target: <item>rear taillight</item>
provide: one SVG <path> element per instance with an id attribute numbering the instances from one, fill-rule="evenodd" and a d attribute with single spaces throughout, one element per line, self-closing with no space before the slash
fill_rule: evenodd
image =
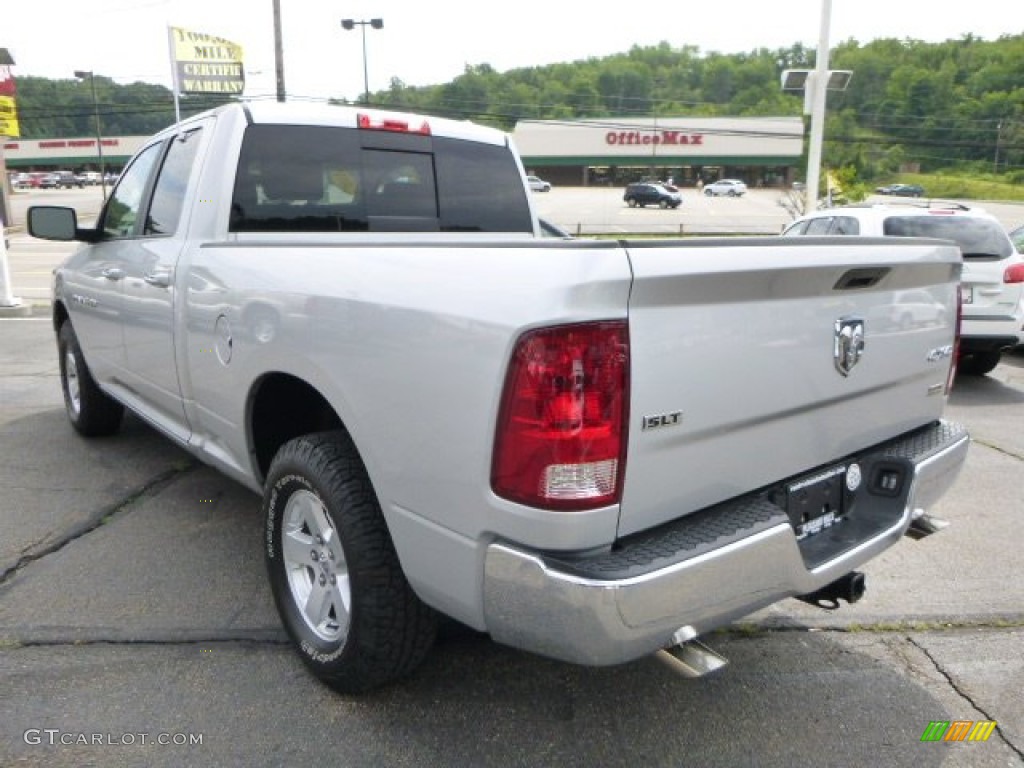
<path id="1" fill-rule="evenodd" d="M 629 365 L 628 331 L 626 321 L 610 321 L 545 328 L 524 334 L 517 342 L 506 378 L 497 425 L 491 480 L 493 491 L 501 497 L 532 506 L 561 510 L 591 509 L 619 502 L 626 454 Z"/>
<path id="2" fill-rule="evenodd" d="M 954 343 L 952 359 L 946 382 L 945 395 L 947 396 L 951 393 L 956 375 L 960 352 L 960 347 L 963 307 L 963 288 L 958 283 L 957 288 L 957 302 Z"/>
<path id="3" fill-rule="evenodd" d="M 1003 282 L 1009 284 L 1020 283 L 1024 283 L 1024 263 L 1019 263 L 1009 267 L 1004 271 Z"/>

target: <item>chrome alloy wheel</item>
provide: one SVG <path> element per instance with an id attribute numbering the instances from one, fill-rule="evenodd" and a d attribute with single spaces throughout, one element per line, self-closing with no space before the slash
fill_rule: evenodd
<path id="1" fill-rule="evenodd" d="M 283 516 L 282 552 L 285 571 L 292 598 L 308 627 L 322 640 L 333 643 L 344 640 L 348 633 L 352 598 L 348 568 L 337 533 L 320 499 L 309 490 L 299 490 L 289 498 Z"/>
<path id="2" fill-rule="evenodd" d="M 65 382 L 69 406 L 76 418 L 81 412 L 81 393 L 79 376 L 76 358 L 72 351 L 68 350 L 65 354 L 65 368 L 64 372 Z"/>

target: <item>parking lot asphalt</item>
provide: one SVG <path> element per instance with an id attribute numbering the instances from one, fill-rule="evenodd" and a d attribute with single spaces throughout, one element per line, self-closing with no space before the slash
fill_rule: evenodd
<path id="1" fill-rule="evenodd" d="M 0 766 L 271 766 L 324 763 L 346 766 L 713 766 L 880 765 L 1010 766 L 1024 763 L 1024 557 L 1020 556 L 1021 483 L 1024 478 L 1024 353 L 1009 354 L 991 376 L 958 379 L 946 413 L 972 430 L 969 462 L 952 492 L 933 511 L 951 527 L 921 541 L 905 540 L 868 565 L 865 600 L 831 613 L 789 599 L 706 639 L 732 663 L 725 670 L 701 681 L 678 679 L 654 658 L 607 669 L 578 668 L 507 649 L 476 633 L 451 631 L 413 678 L 363 698 L 339 697 L 310 677 L 289 647 L 274 610 L 263 568 L 258 497 L 192 459 L 133 417 L 117 436 L 89 441 L 75 435 L 64 418 L 54 340 L 44 302 L 30 319 L 0 319 Z M 990 739 L 976 743 L 922 743 L 929 722 L 997 721 Z"/>

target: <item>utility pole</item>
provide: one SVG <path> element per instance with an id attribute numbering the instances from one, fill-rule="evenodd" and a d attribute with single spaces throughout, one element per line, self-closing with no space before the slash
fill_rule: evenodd
<path id="1" fill-rule="evenodd" d="M 276 90 L 278 102 L 285 102 L 286 98 L 283 51 L 280 0 L 273 0 L 273 14 L 275 54 Z"/>
<path id="2" fill-rule="evenodd" d="M 993 173 L 998 174 L 999 158 L 999 154 L 1001 139 L 1001 135 L 1002 121 L 1000 120 L 997 124 L 997 132 L 995 144 L 995 150 L 993 168 Z"/>
<path id="3" fill-rule="evenodd" d="M 107 198 L 106 187 L 106 174 L 102 146 L 102 136 L 98 100 L 95 82 L 95 75 L 94 71 L 76 70 L 74 72 L 75 77 L 81 80 L 88 78 L 90 82 L 94 111 L 95 131 L 99 171 L 101 180 L 102 198 L 105 204 Z"/>

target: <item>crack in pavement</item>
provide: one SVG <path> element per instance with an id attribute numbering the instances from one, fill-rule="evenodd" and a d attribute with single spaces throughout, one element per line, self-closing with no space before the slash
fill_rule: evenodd
<path id="1" fill-rule="evenodd" d="M 221 632 L 206 630 L 193 632 L 185 631 L 163 635 L 124 637 L 106 636 L 102 634 L 71 639 L 63 638 L 30 637 L 0 634 L 0 651 L 30 648 L 75 648 L 91 646 L 115 646 L 119 647 L 146 646 L 181 646 L 201 644 L 227 644 L 262 646 L 290 646 L 291 642 L 282 627 L 278 628 L 256 629 L 246 632 Z"/>
<path id="2" fill-rule="evenodd" d="M 144 496 L 161 489 L 177 478 L 201 466 L 200 462 L 190 459 L 188 461 L 163 472 L 131 490 L 124 496 L 114 503 L 100 509 L 84 522 L 72 527 L 62 536 L 38 552 L 22 555 L 15 564 L 0 573 L 0 588 L 7 584 L 13 576 L 28 565 L 60 550 L 70 543 L 85 536 L 103 525 Z"/>
<path id="3" fill-rule="evenodd" d="M 983 446 L 984 446 L 1010 458 L 1020 461 L 1024 461 L 1024 455 L 1015 452 L 981 439 L 971 437 L 973 442 Z"/>
<path id="4" fill-rule="evenodd" d="M 952 689 L 972 707 L 989 721 L 996 722 L 995 718 L 988 712 L 957 684 L 952 675 L 948 673 L 930 651 L 911 637 L 907 635 L 906 640 L 924 654 L 931 662 L 938 673 L 945 679 Z M 1018 747 L 1009 739 L 1004 731 L 997 723 L 995 731 L 1004 743 L 1024 761 L 1024 750 Z"/>

